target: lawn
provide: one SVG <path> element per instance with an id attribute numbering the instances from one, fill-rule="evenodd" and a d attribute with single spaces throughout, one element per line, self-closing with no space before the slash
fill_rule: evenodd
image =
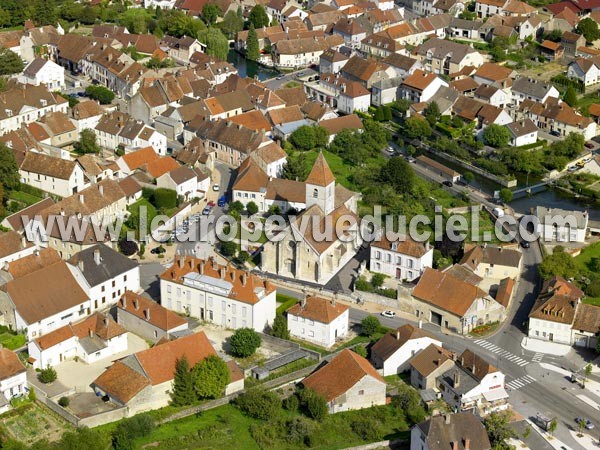
<path id="1" fill-rule="evenodd" d="M 600 258 L 600 242 L 597 242 L 584 248 L 578 256 L 574 258 L 577 264 L 580 268 L 582 273 L 584 274 L 592 271 L 591 262 L 593 258 Z M 589 304 L 600 306 L 600 297 L 586 297 L 582 301 Z"/>
<path id="2" fill-rule="evenodd" d="M 72 427 L 52 412 L 41 405 L 37 403 L 30 403 L 11 411 L 0 417 L 0 424 L 7 432 L 12 437 L 28 445 L 38 441 L 43 437 L 51 441 L 59 440 L 63 432 Z"/>
<path id="3" fill-rule="evenodd" d="M 137 216 L 141 223 L 141 218 L 145 217 L 146 225 L 146 233 L 150 232 L 150 226 L 152 221 L 157 214 L 156 208 L 145 198 L 141 198 L 141 199 L 131 205 L 128 210 L 133 216 Z M 143 211 L 145 207 L 146 212 L 144 216 L 140 214 L 140 210 Z M 140 223 L 136 221 L 135 225 L 136 231 L 140 224 Z"/>
<path id="4" fill-rule="evenodd" d="M 276 297 L 276 301 L 278 305 L 276 310 L 277 314 L 282 314 L 298 302 L 298 299 L 293 297 L 282 294 L 277 293 Z"/>
<path id="5" fill-rule="evenodd" d="M 338 183 L 349 189 L 357 189 L 350 180 L 354 166 L 346 162 L 339 156 L 323 149 L 323 154 L 331 169 Z M 306 165 L 309 171 L 313 166 L 318 154 L 314 149 L 313 151 L 306 152 Z M 372 158 L 364 163 L 370 163 L 376 161 L 382 162 L 384 157 L 380 155 L 376 158 Z"/>
<path id="6" fill-rule="evenodd" d="M 36 196 L 25 192 L 19 191 L 11 191 L 9 195 L 10 199 L 24 204 L 28 206 L 32 205 L 42 200 L 42 198 Z"/>
<path id="7" fill-rule="evenodd" d="M 14 334 L 7 331 L 0 333 L 0 344 L 4 347 L 8 348 L 10 350 L 15 350 L 25 345 L 26 341 L 26 336 L 21 334 Z"/>

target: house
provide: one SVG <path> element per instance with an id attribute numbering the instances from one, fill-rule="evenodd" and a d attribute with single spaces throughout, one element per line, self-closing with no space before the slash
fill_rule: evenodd
<path id="1" fill-rule="evenodd" d="M 0 398 L 0 414 L 6 412 L 9 408 L 9 402 L 15 397 L 19 397 L 27 393 L 27 389 L 26 368 L 20 360 L 16 353 L 8 349 L 2 347 L 0 350 L 0 392 L 2 395 Z"/>
<path id="2" fill-rule="evenodd" d="M 495 300 L 478 287 L 453 275 L 450 271 L 440 271 L 430 268 L 426 268 L 412 293 L 414 307 L 416 316 L 444 328 L 449 328 L 463 334 L 478 326 L 488 323 L 502 320 L 505 312 L 505 307 Z"/>
<path id="3" fill-rule="evenodd" d="M 494 86 L 482 84 L 473 92 L 475 99 L 480 100 L 491 105 L 496 107 L 503 108 L 509 104 L 511 98 L 510 94 L 505 91 Z"/>
<path id="4" fill-rule="evenodd" d="M 541 206 L 537 206 L 535 212 L 538 221 L 537 232 L 542 240 L 546 241 L 569 242 L 585 242 L 589 219 L 587 211 L 567 210 L 556 208 L 548 208 Z"/>
<path id="5" fill-rule="evenodd" d="M 195 38 L 185 35 L 180 38 L 176 38 L 171 36 L 166 35 L 159 41 L 159 47 L 168 54 L 169 57 L 181 63 L 185 64 L 189 63 L 191 56 L 197 52 L 205 53 L 206 45 L 201 43 Z"/>
<path id="6" fill-rule="evenodd" d="M 575 285 L 561 277 L 555 276 L 549 280 L 545 281 L 533 307 L 529 315 L 528 330 L 528 337 L 545 341 L 592 348 L 596 347 L 600 330 L 600 307 L 582 303 L 583 292 Z"/>
<path id="7" fill-rule="evenodd" d="M 422 329 L 409 324 L 405 324 L 393 331 L 388 332 L 371 347 L 371 354 L 370 359 L 376 369 L 380 370 L 383 376 L 395 375 L 409 370 L 409 366 L 408 361 L 418 353 L 433 344 L 442 348 L 442 342 L 436 339 L 428 332 Z"/>
<path id="8" fill-rule="evenodd" d="M 444 80 L 432 73 L 417 69 L 405 79 L 401 86 L 402 97 L 416 103 L 426 102 L 432 98 L 442 85 L 448 88 L 448 84 Z"/>
<path id="9" fill-rule="evenodd" d="M 365 59 L 356 55 L 351 57 L 341 70 L 340 75 L 345 78 L 351 80 L 361 83 L 366 89 L 370 89 L 373 83 L 380 80 L 394 76 L 394 70 L 386 64 L 375 59 L 371 58 Z"/>
<path id="10" fill-rule="evenodd" d="M 600 57 L 596 56 L 591 58 L 578 58 L 570 62 L 568 66 L 567 73 L 567 77 L 581 81 L 586 87 L 600 82 Z"/>
<path id="11" fill-rule="evenodd" d="M 34 123 L 29 125 L 30 130 L 35 124 L 39 125 L 43 128 L 50 139 L 49 144 L 55 147 L 63 147 L 74 143 L 79 140 L 79 134 L 75 125 L 71 119 L 64 113 L 60 112 L 48 112 Z"/>
<path id="12" fill-rule="evenodd" d="M 85 184 L 83 167 L 77 162 L 50 156 L 40 153 L 32 152 L 28 152 L 25 157 L 19 168 L 19 173 L 22 183 L 26 184 L 58 196 L 64 197 L 68 197 L 78 192 L 83 189 Z"/>
<path id="13" fill-rule="evenodd" d="M 89 187 L 90 183 L 93 184 L 97 183 L 105 179 L 111 179 L 113 178 L 118 167 L 114 161 L 104 161 L 93 154 L 85 154 L 75 159 L 83 167 L 86 179 L 86 187 Z"/>
<path id="14" fill-rule="evenodd" d="M 193 169 L 186 166 L 179 166 L 157 178 L 157 187 L 169 189 L 176 191 L 178 196 L 183 197 L 184 201 L 190 201 L 194 198 L 202 197 L 209 190 L 210 184 L 210 177 L 202 172 L 198 169 Z"/>
<path id="15" fill-rule="evenodd" d="M 432 38 L 419 46 L 414 53 L 423 65 L 426 71 L 442 75 L 448 75 L 459 72 L 468 66 L 479 67 L 484 63 L 483 56 L 474 49 L 469 46 L 451 41 L 437 38 Z"/>
<path id="16" fill-rule="evenodd" d="M 446 371 L 438 377 L 438 386 L 442 393 L 442 397 L 451 407 L 455 412 L 468 412 L 483 417 L 493 412 L 504 410 L 508 408 L 508 394 L 505 389 L 505 375 L 497 368 L 467 348 L 457 359 L 454 366 Z"/>
<path id="17" fill-rule="evenodd" d="M 169 341 L 162 341 L 151 348 L 128 356 L 115 362 L 92 382 L 92 387 L 99 397 L 107 396 L 111 402 L 123 406 L 127 406 L 131 415 L 142 411 L 164 407 L 168 405 L 175 375 L 176 364 L 177 360 L 185 356 L 191 367 L 208 357 L 217 357 L 217 353 L 203 331 Z M 232 393 L 243 389 L 243 374 L 235 364 L 231 362 L 227 364 L 230 370 L 230 382 L 224 393 Z"/>
<path id="18" fill-rule="evenodd" d="M 50 206 L 54 204 L 54 200 L 50 197 L 46 197 L 46 198 L 32 205 L 6 217 L 1 223 L 1 225 L 9 230 L 12 230 L 21 233 L 24 231 L 25 227 L 33 217 Z"/>
<path id="19" fill-rule="evenodd" d="M 351 114 L 357 110 L 363 112 L 367 112 L 370 105 L 370 92 L 359 82 L 347 79 L 341 76 L 328 73 L 322 75 L 319 81 L 310 82 L 306 82 L 304 86 L 307 93 L 310 97 L 327 104 L 345 114 Z"/>
<path id="20" fill-rule="evenodd" d="M 331 119 L 321 120 L 318 125 L 326 129 L 329 135 L 329 144 L 333 141 L 336 135 L 343 130 L 356 130 L 362 132 L 363 128 L 363 124 L 361 119 L 355 114 L 350 115 L 337 117 Z"/>
<path id="21" fill-rule="evenodd" d="M 38 86 L 43 84 L 47 87 L 49 91 L 58 91 L 65 88 L 64 68 L 53 62 L 52 61 L 40 58 L 36 58 L 28 64 L 18 78 L 20 83 Z"/>
<path id="22" fill-rule="evenodd" d="M 376 106 L 386 105 L 402 98 L 401 86 L 403 82 L 403 78 L 399 77 L 394 77 L 373 84 L 371 90 L 371 103 Z"/>
<path id="23" fill-rule="evenodd" d="M 453 18 L 450 25 L 450 36 L 459 39 L 464 38 L 472 40 L 485 41 L 485 33 L 479 31 L 482 29 L 483 23 L 482 21 L 469 20 L 457 18 Z"/>
<path id="24" fill-rule="evenodd" d="M 420 276 L 426 267 L 433 267 L 433 249 L 428 242 L 417 242 L 408 237 L 404 238 L 399 238 L 392 243 L 384 235 L 380 238 L 371 243 L 370 256 L 370 271 L 380 273 L 401 280 L 412 281 Z"/>
<path id="25" fill-rule="evenodd" d="M 561 37 L 561 44 L 564 49 L 564 56 L 567 58 L 575 58 L 580 47 L 586 47 L 586 40 L 584 36 L 573 32 L 569 30 L 564 32 Z"/>
<path id="26" fill-rule="evenodd" d="M 38 248 L 29 242 L 16 231 L 10 230 L 0 234 L 0 267 L 7 263 L 17 260 L 34 253 Z"/>
<path id="27" fill-rule="evenodd" d="M 408 366 L 410 369 L 410 381 L 412 386 L 419 390 L 433 389 L 437 388 L 437 384 L 436 380 L 438 376 L 442 374 L 454 366 L 454 359 L 455 355 L 451 352 L 435 344 L 430 344 L 408 360 Z"/>
<path id="28" fill-rule="evenodd" d="M 102 309 L 115 305 L 126 290 L 140 291 L 140 271 L 138 262 L 131 259 L 103 244 L 97 244 L 72 256 L 68 261 L 74 271 L 80 275 L 80 283 L 90 300 L 91 311 Z"/>
<path id="29" fill-rule="evenodd" d="M 316 344 L 326 348 L 332 347 L 339 339 L 343 339 L 349 331 L 349 307 L 337 303 L 320 297 L 312 296 L 302 300 L 287 310 L 287 322 L 290 335 Z"/>
<path id="30" fill-rule="evenodd" d="M 396 73 L 395 76 L 403 79 L 412 74 L 418 69 L 422 69 L 422 64 L 418 59 L 408 56 L 396 53 L 388 56 L 383 60 L 383 62 L 394 69 Z"/>
<path id="31" fill-rule="evenodd" d="M 339 35 L 326 35 L 322 37 L 314 37 L 302 38 L 294 40 L 282 40 L 272 45 L 272 55 L 274 64 L 276 68 L 297 69 L 319 64 L 320 55 L 325 51 L 332 48 L 337 49 L 344 43 L 344 38 Z"/>
<path id="32" fill-rule="evenodd" d="M 319 73 L 322 74 L 331 73 L 335 74 L 339 72 L 344 66 L 349 59 L 348 56 L 336 50 L 328 49 L 321 54 L 319 61 Z"/>
<path id="33" fill-rule="evenodd" d="M 380 58 L 385 58 L 391 55 L 402 52 L 406 47 L 392 38 L 387 31 L 380 31 L 382 32 L 375 33 L 368 36 L 363 39 L 360 44 L 360 49 L 363 54 Z"/>
<path id="34" fill-rule="evenodd" d="M 101 313 L 97 312 L 82 321 L 75 323 L 70 323 L 28 343 L 28 352 L 34 368 L 39 369 L 56 366 L 64 361 L 75 358 L 79 359 L 88 364 L 110 357 L 127 349 L 127 333 L 125 329 L 116 323 L 108 313 Z"/>
<path id="35" fill-rule="evenodd" d="M 78 132 L 80 133 L 85 129 L 95 129 L 103 115 L 105 114 L 105 110 L 99 104 L 99 103 L 93 100 L 85 100 L 80 102 L 71 109 L 72 113 L 72 119 L 75 123 Z"/>
<path id="36" fill-rule="evenodd" d="M 473 77 L 477 84 L 482 84 L 494 86 L 500 89 L 509 89 L 512 85 L 513 79 L 517 73 L 513 69 L 493 63 L 486 62 L 478 68 Z"/>
<path id="37" fill-rule="evenodd" d="M 457 182 L 462 177 L 459 173 L 440 163 L 428 157 L 421 155 L 416 158 L 416 163 L 425 168 L 436 173 L 441 177 L 448 181 Z"/>
<path id="38" fill-rule="evenodd" d="M 341 36 L 344 41 L 344 45 L 351 48 L 358 48 L 361 46 L 361 42 L 367 35 L 367 30 L 358 21 L 347 18 L 342 18 L 334 24 L 332 30 L 333 34 Z"/>
<path id="39" fill-rule="evenodd" d="M 518 0 L 510 0 L 504 5 L 502 15 L 513 17 L 528 17 L 537 15 L 538 11 L 536 8 L 522 1 Z"/>
<path id="40" fill-rule="evenodd" d="M 410 450 L 441 450 L 445 449 L 468 450 L 491 450 L 492 448 L 486 429 L 480 419 L 476 416 L 470 413 L 458 413 L 433 416 L 425 421 L 413 426 L 411 430 L 411 437 Z"/>
<path id="41" fill-rule="evenodd" d="M 553 42 L 548 40 L 544 40 L 540 45 L 540 51 L 541 55 L 545 57 L 549 61 L 557 61 L 561 60 L 564 55 L 564 50 L 563 46 L 559 43 Z"/>
<path id="42" fill-rule="evenodd" d="M 13 330 L 26 330 L 27 339 L 31 340 L 44 335 L 69 323 L 74 319 L 78 319 L 91 313 L 89 298 L 79 283 L 68 265 L 63 261 L 59 261 L 50 265 L 7 282 L 4 289 L 0 294 L 0 310 L 4 317 L 5 323 Z"/>
<path id="43" fill-rule="evenodd" d="M 348 349 L 344 349 L 330 361 L 307 377 L 301 383 L 306 389 L 310 389 L 325 398 L 330 413 L 334 413 L 371 407 L 386 404 L 386 384 L 384 380 L 365 358 Z"/>
<path id="44" fill-rule="evenodd" d="M 120 299 L 117 304 L 117 322 L 127 330 L 136 334 L 147 340 L 154 342 L 169 338 L 170 334 L 188 330 L 188 322 L 184 318 L 162 306 L 158 303 L 152 300 L 127 290 Z"/>
<path id="45" fill-rule="evenodd" d="M 508 4 L 510 0 L 477 0 L 475 3 L 475 11 L 478 18 L 483 18 L 490 17 L 496 15 L 504 15 L 504 7 Z"/>
<path id="46" fill-rule="evenodd" d="M 130 150 L 147 147 L 152 147 L 157 154 L 161 155 L 166 155 L 167 151 L 167 140 L 166 136 L 156 131 L 153 127 L 146 125 L 143 121 L 135 119 L 126 113 L 118 112 L 113 112 L 103 116 L 94 129 L 99 145 L 104 148 L 113 150 L 119 147 Z"/>
<path id="47" fill-rule="evenodd" d="M 160 156 L 156 153 L 152 147 L 148 146 L 125 154 L 117 159 L 116 163 L 120 170 L 122 177 L 125 177 L 137 170 L 146 167 L 156 161 L 160 160 Z"/>
<path id="48" fill-rule="evenodd" d="M 507 124 L 506 126 L 510 133 L 510 139 L 509 144 L 514 147 L 518 147 L 533 144 L 538 140 L 538 129 L 531 119 L 526 119 L 524 120 L 517 121 Z"/>
<path id="49" fill-rule="evenodd" d="M 559 91 L 551 84 L 547 84 L 542 81 L 529 78 L 521 77 L 514 80 L 511 93 L 513 105 L 519 106 L 524 100 L 532 100 L 539 103 L 545 103 L 548 98 L 559 98 Z"/>
<path id="50" fill-rule="evenodd" d="M 502 246 L 482 245 L 470 245 L 466 244 L 464 252 L 464 255 L 459 264 L 467 266 L 478 276 L 485 279 L 491 279 L 498 282 L 507 277 L 517 280 L 520 278 L 522 266 L 522 253 L 518 249 L 506 248 Z"/>
<path id="51" fill-rule="evenodd" d="M 226 327 L 235 329 L 248 327 L 260 332 L 272 323 L 275 317 L 275 301 L 276 289 L 272 283 L 258 276 L 233 267 L 219 264 L 212 258 L 205 260 L 187 257 L 180 257 L 160 276 L 161 304 L 169 309 Z"/>

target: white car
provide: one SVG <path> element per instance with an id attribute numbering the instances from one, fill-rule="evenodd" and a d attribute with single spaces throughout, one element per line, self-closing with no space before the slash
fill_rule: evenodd
<path id="1" fill-rule="evenodd" d="M 387 146 L 386 149 L 387 152 L 392 154 L 396 151 L 395 150 L 393 147 L 389 146 Z"/>
<path id="2" fill-rule="evenodd" d="M 218 192 L 220 189 L 220 185 L 218 184 L 214 184 L 212 189 L 214 190 L 212 191 Z"/>
<path id="3" fill-rule="evenodd" d="M 388 318 L 394 318 L 396 314 L 395 312 L 390 310 L 386 310 L 386 311 L 381 312 L 381 316 Z"/>

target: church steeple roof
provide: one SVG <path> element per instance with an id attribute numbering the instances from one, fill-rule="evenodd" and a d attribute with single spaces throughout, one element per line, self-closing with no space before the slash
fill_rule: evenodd
<path id="1" fill-rule="evenodd" d="M 334 182 L 335 182 L 335 178 L 322 152 L 320 152 L 307 179 L 305 183 L 320 186 L 327 186 Z"/>

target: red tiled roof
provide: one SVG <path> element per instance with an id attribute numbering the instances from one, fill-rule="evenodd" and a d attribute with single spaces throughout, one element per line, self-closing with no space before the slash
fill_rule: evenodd
<path id="1" fill-rule="evenodd" d="M 117 307 L 141 319 L 146 321 L 159 328 L 165 331 L 171 330 L 187 323 L 186 320 L 175 313 L 165 308 L 154 301 L 141 296 L 131 291 L 127 291 L 119 301 Z"/>
<path id="2" fill-rule="evenodd" d="M 330 300 L 314 296 L 307 298 L 304 304 L 301 302 L 297 303 L 289 309 L 288 308 L 287 313 L 299 317 L 301 317 L 327 324 L 332 322 L 350 308 L 340 303 L 333 304 Z"/>

